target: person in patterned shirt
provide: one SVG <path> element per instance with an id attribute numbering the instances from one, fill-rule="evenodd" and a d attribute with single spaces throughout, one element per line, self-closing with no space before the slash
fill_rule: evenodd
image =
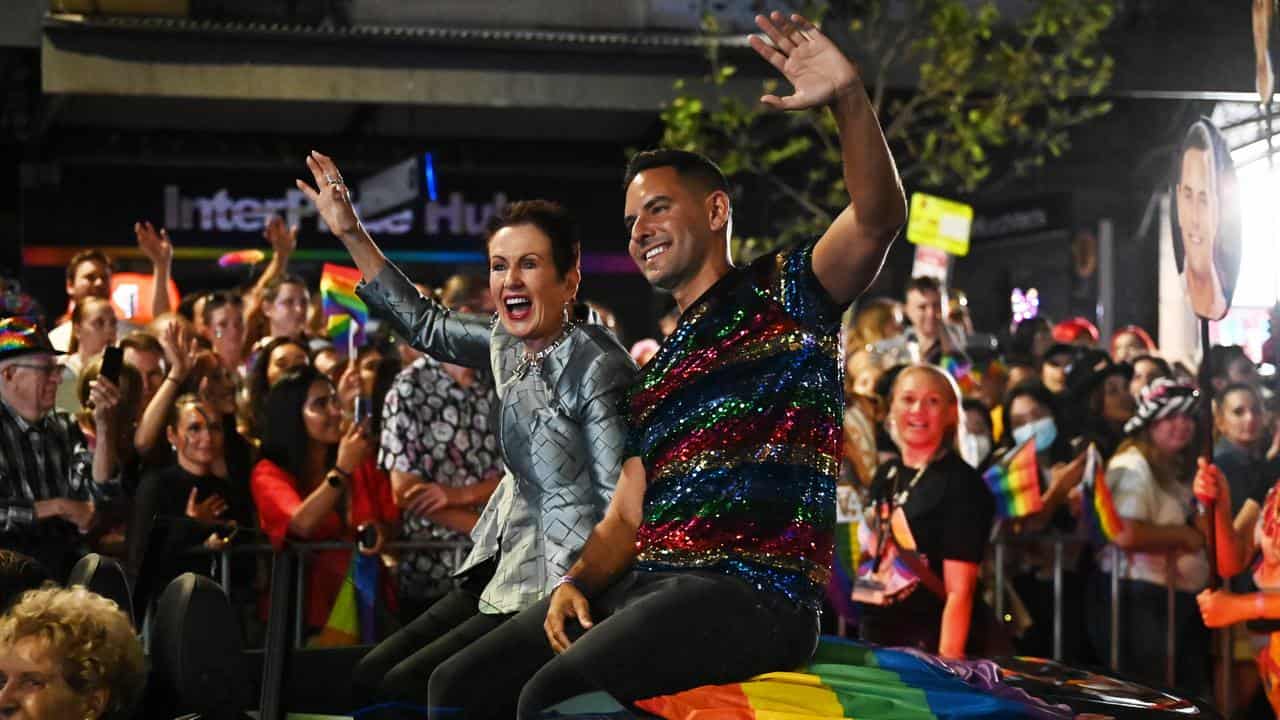
<path id="1" fill-rule="evenodd" d="M 752 36 L 751 45 L 793 84 L 794 95 L 762 98 L 767 105 L 789 111 L 827 106 L 839 130 L 845 182 L 851 201 L 822 236 L 733 270 L 727 259 L 731 213 L 727 182 L 715 164 L 698 154 L 674 150 L 642 152 L 631 160 L 626 177 L 625 219 L 631 256 L 650 284 L 672 293 L 682 313 L 678 326 L 634 382 L 625 401 L 631 429 L 614 499 L 575 563 L 549 598 L 524 611 L 437 668 L 428 684 L 431 715 L 459 707 L 470 717 L 539 717 L 544 709 L 580 693 L 603 690 L 624 703 L 703 685 L 742 681 L 759 673 L 790 670 L 807 660 L 816 645 L 820 599 L 832 563 L 843 397 L 837 335 L 842 311 L 872 282 L 905 218 L 906 204 L 896 169 L 855 65 L 811 23 L 798 15 L 756 18 L 772 43 Z"/>
<path id="2" fill-rule="evenodd" d="M 444 363 L 423 354 L 397 376 L 384 402 L 379 465 L 390 474 L 396 498 L 405 496 L 414 485 L 426 484 L 428 489 L 416 496 L 416 502 L 403 508 L 403 526 L 406 540 L 466 541 L 478 518 L 480 509 L 495 489 L 503 471 L 495 435 L 489 423 L 496 399 L 490 379 L 475 369 Z M 451 578 L 461 558 L 450 549 L 407 552 L 400 560 L 399 575 L 402 615 L 408 622 L 441 597 L 452 587 Z M 492 313 L 493 307 L 484 284 L 471 276 L 456 276 L 447 283 L 441 300 L 446 307 L 465 313 Z"/>

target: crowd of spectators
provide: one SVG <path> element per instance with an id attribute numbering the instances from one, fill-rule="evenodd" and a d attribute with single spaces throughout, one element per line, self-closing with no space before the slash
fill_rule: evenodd
<path id="1" fill-rule="evenodd" d="M 1103 666 L 1109 656 L 1110 574 L 1121 573 L 1120 670 L 1161 683 L 1167 586 L 1174 585 L 1178 654 L 1176 686 L 1194 695 L 1209 689 L 1208 626 L 1239 624 L 1236 661 L 1247 681 L 1253 648 L 1267 641 L 1242 623 L 1272 616 L 1270 602 L 1238 599 L 1267 586 L 1250 573 L 1256 554 L 1275 566 L 1280 458 L 1280 427 L 1272 385 L 1240 347 L 1213 347 L 1209 377 L 1163 356 L 1148 331 L 1128 325 L 1106 339 L 1089 320 L 1034 317 L 990 335 L 974 332 L 965 298 L 924 277 L 911 279 L 902 300 L 880 297 L 858 302 L 845 324 L 845 423 L 838 516 L 856 542 L 843 585 L 837 571 L 827 617 L 849 635 L 946 654 L 1053 654 L 1053 544 L 1066 537 L 1063 660 Z M 138 620 L 169 580 L 186 571 L 218 577 L 228 561 L 232 599 L 249 608 L 262 603 L 266 564 L 252 556 L 217 553 L 235 543 L 348 542 L 352 547 L 309 554 L 304 617 L 307 634 L 320 634 L 356 551 L 378 558 L 387 630 L 408 622 L 448 592 L 471 530 L 504 472 L 495 434 L 493 381 L 484 372 L 436 361 L 373 327 L 351 357 L 345 342 L 330 341 L 312 284 L 289 271 L 296 234 L 276 218 L 266 232 L 273 258 L 252 287 L 192 292 L 173 309 L 158 289 L 147 324 L 118 316 L 109 296 L 113 262 L 98 250 L 76 254 L 66 269 L 67 308 L 61 316 L 44 314 L 11 280 L 0 280 L 0 545 L 32 556 L 51 580 L 63 581 L 74 560 L 90 550 L 119 557 L 131 576 Z M 1025 517 L 999 520 L 981 473 L 1030 442 L 1035 447 L 1044 508 Z M 1107 542 L 1088 542 L 1082 489 L 1089 447 L 1097 449 L 1124 530 Z M 84 596 L 27 595 L 0 625 L 0 643 L 21 644 L 60 606 L 115 622 Z M 455 275 L 432 294 L 450 309 L 478 313 L 494 311 L 484 279 Z M 1209 593 L 1204 517 L 1196 514 L 1193 484 L 1203 498 L 1218 498 L 1219 567 L 1231 590 Z M 139 224 L 138 239 L 159 278 L 167 278 L 173 250 L 166 235 Z M 1199 403 L 1213 395 L 1214 463 L 1197 465 Z M 994 598 L 992 546 L 1006 542 L 1006 598 Z M 103 378 L 104 349 L 123 349 L 123 366 L 115 378 Z M 388 541 L 453 542 L 457 547 L 389 551 Z M 632 356 L 642 363 L 658 349 L 660 338 L 636 341 Z M 59 634 L 41 658 L 75 651 Z M 599 306 L 581 311 L 583 321 L 609 317 Z M 995 619 L 992 605 L 1012 609 Z"/>

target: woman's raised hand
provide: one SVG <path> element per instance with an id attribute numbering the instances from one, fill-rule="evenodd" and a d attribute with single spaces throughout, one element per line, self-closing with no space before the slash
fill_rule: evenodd
<path id="1" fill-rule="evenodd" d="M 330 158 L 316 151 L 312 151 L 306 158 L 306 163 L 313 176 L 315 188 L 300 179 L 295 181 L 297 186 L 316 206 L 319 213 L 333 234 L 341 238 L 356 232 L 360 224 L 351 200 L 351 196 L 339 170 Z"/>

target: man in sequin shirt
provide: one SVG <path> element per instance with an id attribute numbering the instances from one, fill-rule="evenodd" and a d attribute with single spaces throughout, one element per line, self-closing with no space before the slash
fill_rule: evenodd
<path id="1" fill-rule="evenodd" d="M 838 348 L 840 313 L 872 282 L 907 214 L 900 181 L 856 67 L 807 19 L 776 13 L 756 20 L 771 42 L 753 36 L 751 45 L 794 85 L 794 95 L 761 99 L 781 111 L 827 107 L 837 123 L 850 203 L 822 236 L 734 270 L 727 259 L 731 211 L 727 183 L 717 167 L 698 154 L 676 151 L 650 151 L 634 157 L 627 171 L 625 211 L 630 253 L 649 283 L 673 294 L 682 314 L 677 328 L 641 373 L 626 400 L 631 429 L 628 453 L 612 504 L 571 570 L 550 596 L 435 670 L 428 687 L 433 712 L 452 706 L 478 717 L 536 717 L 542 710 L 579 693 L 602 689 L 627 702 L 704 685 L 739 681 L 763 672 L 792 669 L 807 660 L 817 642 L 819 598 L 830 574 L 843 398 Z"/>

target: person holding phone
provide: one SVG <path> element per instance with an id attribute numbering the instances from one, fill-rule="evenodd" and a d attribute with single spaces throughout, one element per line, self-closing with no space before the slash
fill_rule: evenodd
<path id="1" fill-rule="evenodd" d="M 265 397 L 261 457 L 251 472 L 250 486 L 261 529 L 277 547 L 289 539 L 303 541 L 339 540 L 356 541 L 360 527 L 369 524 L 375 526 L 376 542 L 360 551 L 376 555 L 394 534 L 399 512 L 392 497 L 389 479 L 376 465 L 375 444 L 366 425 L 353 423 L 344 432 L 343 413 L 334 383 L 308 365 L 284 375 L 273 384 Z M 312 631 L 324 626 L 334 598 L 344 582 L 350 562 L 349 550 L 325 550 L 313 553 L 308 560 L 305 622 Z M 394 594 L 387 592 L 387 603 L 394 605 Z"/>
<path id="2" fill-rule="evenodd" d="M 73 416 L 53 409 L 61 371 L 56 352 L 39 326 L 24 317 L 0 317 L 0 546 L 35 557 L 59 583 L 63 581 L 84 550 L 83 536 L 94 527 L 97 502 L 119 495 L 116 445 L 102 441 L 91 449 Z M 112 437 L 120 395 L 115 383 L 100 377 L 91 384 L 89 397 L 93 404 L 93 420 L 100 435 Z"/>

